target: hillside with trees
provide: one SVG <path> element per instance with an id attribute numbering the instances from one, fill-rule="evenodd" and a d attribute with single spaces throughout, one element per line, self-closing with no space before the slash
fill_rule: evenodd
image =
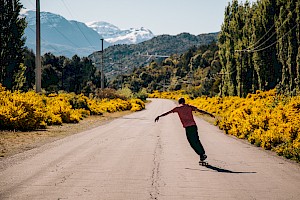
<path id="1" fill-rule="evenodd" d="M 124 45 L 115 45 L 104 49 L 104 69 L 107 76 L 109 80 L 119 74 L 121 70 L 125 72 L 132 72 L 133 69 L 143 66 L 147 66 L 153 60 L 147 61 L 147 57 L 141 56 L 147 54 L 153 55 L 156 54 L 170 56 L 175 55 L 179 55 L 187 51 L 194 46 L 198 47 L 202 45 L 206 45 L 212 42 L 217 40 L 218 33 L 201 34 L 197 36 L 187 33 L 184 33 L 173 36 L 169 35 L 160 35 L 155 37 L 150 40 L 138 44 Z M 88 57 L 96 63 L 101 62 L 101 54 L 98 52 L 96 52 Z M 157 61 L 162 61 L 164 58 L 152 58 Z"/>
<path id="2" fill-rule="evenodd" d="M 218 74 L 220 72 L 221 68 L 218 52 L 218 46 L 214 42 L 208 45 L 202 45 L 198 47 L 194 46 L 184 53 L 180 55 L 174 55 L 160 62 L 151 62 L 148 66 L 136 68 L 129 74 L 121 74 L 109 83 L 109 86 L 114 88 L 127 87 L 137 93 L 141 88 L 145 88 L 149 93 L 155 90 L 164 91 L 184 90 L 195 96 L 206 95 L 213 96 L 219 94 L 219 88 L 218 86 L 221 80 Z"/>

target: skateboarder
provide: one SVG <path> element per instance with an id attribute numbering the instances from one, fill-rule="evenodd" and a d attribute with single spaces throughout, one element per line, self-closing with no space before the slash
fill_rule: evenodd
<path id="1" fill-rule="evenodd" d="M 186 135 L 189 142 L 191 146 L 194 150 L 200 157 L 200 161 L 199 163 L 204 161 L 207 157 L 207 156 L 203 147 L 199 139 L 197 128 L 197 126 L 193 117 L 192 111 L 196 111 L 201 113 L 206 114 L 212 117 L 215 117 L 212 114 L 205 111 L 199 109 L 193 106 L 186 104 L 185 103 L 185 99 L 181 97 L 178 101 L 179 105 L 171 110 L 158 116 L 154 119 L 156 123 L 159 119 L 159 118 L 167 115 L 171 113 L 178 113 L 178 115 L 182 123 L 182 124 L 186 131 Z"/>

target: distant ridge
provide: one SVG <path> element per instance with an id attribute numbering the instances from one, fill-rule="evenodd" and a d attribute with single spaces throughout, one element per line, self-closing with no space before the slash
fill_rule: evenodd
<path id="1" fill-rule="evenodd" d="M 121 67 L 124 73 L 131 72 L 133 68 L 143 66 L 149 64 L 146 57 L 141 56 L 141 54 L 153 54 L 168 55 L 170 56 L 175 54 L 179 55 L 189 50 L 191 47 L 205 45 L 209 44 L 214 41 L 217 41 L 218 32 L 214 33 L 201 34 L 196 36 L 188 33 L 182 33 L 174 36 L 168 35 L 160 35 L 155 37 L 151 39 L 138 44 L 124 45 L 116 45 L 108 47 L 104 51 L 105 59 L 104 63 L 106 63 L 105 67 L 105 71 L 108 78 L 114 77 L 120 71 L 119 67 Z M 100 54 L 94 53 L 89 56 L 98 59 Z M 157 60 L 162 60 L 162 58 L 152 59 Z M 113 63 L 118 63 L 118 65 L 114 65 Z"/>

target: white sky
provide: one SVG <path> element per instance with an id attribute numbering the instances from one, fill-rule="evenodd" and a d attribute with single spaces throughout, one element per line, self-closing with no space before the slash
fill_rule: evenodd
<path id="1" fill-rule="evenodd" d="M 61 15 L 67 19 L 71 20 L 76 20 L 82 22 L 101 21 L 105 21 L 123 29 L 144 27 L 151 30 L 156 35 L 165 34 L 176 35 L 183 32 L 187 32 L 196 35 L 203 33 L 219 32 L 223 21 L 225 8 L 231 0 L 40 0 L 41 11 L 46 11 Z M 35 9 L 35 0 L 20 0 L 24 7 L 30 9 Z M 255 2 L 258 0 L 248 0 L 251 2 Z M 244 2 L 247 0 L 239 0 L 239 2 Z"/>

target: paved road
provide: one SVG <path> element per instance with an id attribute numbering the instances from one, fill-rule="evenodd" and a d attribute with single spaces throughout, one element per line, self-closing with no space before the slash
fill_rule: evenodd
<path id="1" fill-rule="evenodd" d="M 156 116 L 174 107 L 175 103 L 171 101 L 154 99 L 148 106 L 146 110 L 120 118 L 100 127 L 51 143 L 39 148 L 15 156 L 6 161 L 12 165 L 0 171 L 0 199 L 49 199 L 53 200 L 62 199 L 75 199 L 128 200 L 134 199 L 138 200 L 151 199 L 165 200 L 218 199 L 299 199 L 300 193 L 300 169 L 298 165 L 278 157 L 271 153 L 252 146 L 245 142 L 223 134 L 219 129 L 197 118 L 196 121 L 199 128 L 200 138 L 207 151 L 209 166 L 198 166 L 198 157 L 190 147 L 185 137 L 184 131 L 176 114 L 172 114 L 160 119 L 158 123 L 153 122 Z"/>

